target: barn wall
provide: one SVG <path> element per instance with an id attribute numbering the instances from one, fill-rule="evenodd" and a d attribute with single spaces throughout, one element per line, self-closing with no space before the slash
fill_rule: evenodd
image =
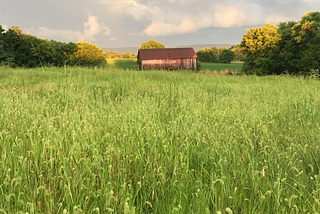
<path id="1" fill-rule="evenodd" d="M 159 70 L 157 69 L 169 70 L 188 69 L 195 69 L 194 62 L 196 59 L 189 58 L 187 59 L 162 59 L 146 60 L 142 60 L 141 63 L 141 69 L 147 70 L 150 69 L 154 69 Z"/>

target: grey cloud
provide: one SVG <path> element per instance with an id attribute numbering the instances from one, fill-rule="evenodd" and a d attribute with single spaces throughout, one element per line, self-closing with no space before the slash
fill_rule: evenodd
<path id="1" fill-rule="evenodd" d="M 17 25 L 23 30 L 40 37 L 62 41 L 75 41 L 82 39 L 94 42 L 102 47 L 137 46 L 149 39 L 155 39 L 164 43 L 168 46 L 182 44 L 221 42 L 225 43 L 226 38 L 231 41 L 240 41 L 243 29 L 261 26 L 268 22 L 274 24 L 284 21 L 299 20 L 306 12 L 320 10 L 320 0 L 151 0 L 95 0 L 91 1 L 85 0 L 58 0 L 54 1 L 32 0 L 25 1 L 21 0 L 7 1 L 0 1 L 0 20 L 8 26 Z M 97 20 L 98 25 L 94 25 L 95 21 L 88 19 L 87 10 L 92 11 Z M 110 38 L 117 38 L 117 40 L 110 40 Z M 86 28 L 83 23 L 87 23 Z"/>
<path id="2" fill-rule="evenodd" d="M 77 31 L 67 30 L 57 29 L 53 29 L 45 27 L 40 27 L 37 29 L 32 28 L 28 28 L 24 29 L 26 32 L 39 37 L 44 38 L 54 39 L 62 41 L 71 41 L 75 42 L 82 41 L 87 41 L 92 42 L 96 41 L 96 36 L 101 33 L 104 33 L 104 35 L 110 35 L 110 31 L 111 31 L 108 27 L 101 25 L 98 21 L 97 17 L 92 15 L 89 11 L 88 14 L 88 19 L 83 25 L 84 29 L 83 32 Z"/>

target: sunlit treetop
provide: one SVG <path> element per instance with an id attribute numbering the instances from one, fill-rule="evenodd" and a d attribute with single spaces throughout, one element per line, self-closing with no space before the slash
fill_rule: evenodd
<path id="1" fill-rule="evenodd" d="M 86 61 L 97 60 L 97 61 L 101 61 L 105 58 L 103 50 L 101 49 L 96 45 L 89 42 L 81 41 L 77 43 L 78 49 L 75 55 L 76 58 L 80 58 L 79 57 Z"/>
<path id="2" fill-rule="evenodd" d="M 22 33 L 22 30 L 17 26 L 13 26 L 9 29 L 11 29 L 17 33 L 19 35 L 23 34 Z"/>
<path id="3" fill-rule="evenodd" d="M 308 34 L 318 33 L 318 32 L 320 28 L 320 12 L 307 12 L 301 19 L 301 21 L 295 24 L 292 28 L 292 32 L 295 37 L 295 40 L 300 43 L 301 42 L 303 41 Z"/>
<path id="4" fill-rule="evenodd" d="M 203 52 L 201 53 L 209 52 L 213 52 L 212 48 L 210 48 L 206 47 L 206 48 L 201 49 L 197 52 Z"/>
<path id="5" fill-rule="evenodd" d="M 162 44 L 153 40 L 149 40 L 149 41 L 142 43 L 140 49 L 162 49 L 167 48 Z"/>
<path id="6" fill-rule="evenodd" d="M 242 49 L 243 48 L 247 51 L 254 53 L 263 51 L 269 48 L 275 48 L 280 40 L 281 40 L 281 36 L 278 32 L 278 28 L 280 28 L 274 25 L 270 24 L 267 23 L 266 25 L 260 28 L 261 27 L 254 28 L 246 31 L 248 32 L 244 35 L 241 45 Z"/>

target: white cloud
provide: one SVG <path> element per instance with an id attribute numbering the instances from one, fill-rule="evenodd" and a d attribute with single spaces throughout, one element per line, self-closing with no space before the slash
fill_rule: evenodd
<path id="1" fill-rule="evenodd" d="M 121 15 L 132 18 L 138 22 L 142 23 L 146 26 L 138 32 L 130 33 L 130 35 L 144 35 L 153 37 L 160 36 L 164 36 L 189 33 L 196 32 L 202 29 L 213 28 L 239 28 L 246 27 L 261 26 L 268 22 L 276 25 L 280 22 L 296 20 L 297 22 L 303 14 L 308 11 L 308 8 L 315 8 L 320 7 L 320 0 L 277 0 L 259 1 L 245 0 L 154 0 L 99 0 L 100 3 L 106 5 L 108 10 Z"/>
<path id="2" fill-rule="evenodd" d="M 259 6 L 252 4 L 242 6 L 241 0 L 237 3 L 227 3 L 211 2 L 207 1 L 203 3 L 199 0 L 170 0 L 162 1 L 158 0 L 150 2 L 142 0 L 138 1 L 128 0 L 100 0 L 100 2 L 107 5 L 112 8 L 114 12 L 132 17 L 138 21 L 145 22 L 147 26 L 141 33 L 150 36 L 163 36 L 196 32 L 199 30 L 212 27 L 220 27 L 224 28 L 237 27 L 241 27 L 247 25 L 257 24 L 263 22 L 261 18 L 258 18 Z M 179 6 L 181 7 L 177 10 L 174 9 Z"/>
<path id="3" fill-rule="evenodd" d="M 108 40 L 112 41 L 117 41 L 118 39 L 114 37 L 113 37 Z"/>
<path id="4" fill-rule="evenodd" d="M 44 27 L 39 27 L 38 29 L 30 28 L 24 29 L 25 32 L 36 36 L 42 38 L 55 39 L 53 40 L 72 42 L 84 41 L 88 41 L 91 42 L 96 41 L 95 36 L 96 36 L 101 33 L 105 35 L 110 35 L 111 30 L 109 28 L 98 23 L 98 21 L 97 17 L 92 15 L 89 11 L 88 14 L 88 19 L 84 24 L 84 32 L 68 30 L 56 29 L 52 29 Z"/>
<path id="5" fill-rule="evenodd" d="M 4 30 L 7 31 L 9 29 L 7 25 L 3 24 L 4 25 L 1 25 Z"/>

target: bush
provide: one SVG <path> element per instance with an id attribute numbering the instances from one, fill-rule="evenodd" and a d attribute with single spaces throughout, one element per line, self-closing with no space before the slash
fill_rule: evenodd
<path id="1" fill-rule="evenodd" d="M 196 65 L 197 69 L 196 68 L 195 72 L 199 72 L 202 68 L 201 63 L 198 61 L 196 61 Z"/>

